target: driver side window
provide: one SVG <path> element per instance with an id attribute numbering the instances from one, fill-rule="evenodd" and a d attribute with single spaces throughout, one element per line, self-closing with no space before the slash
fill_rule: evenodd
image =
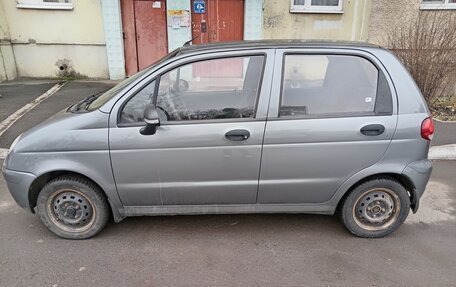
<path id="1" fill-rule="evenodd" d="M 153 99 L 156 82 L 155 80 L 148 84 L 131 98 L 128 101 L 124 106 L 121 112 L 120 123 L 126 124 L 130 123 L 134 123 L 143 122 L 143 114 L 146 106 L 153 103 Z"/>
<path id="2" fill-rule="evenodd" d="M 229 118 L 253 118 L 255 114 L 255 108 L 263 66 L 264 56 L 250 56 L 248 57 L 238 57 L 214 59 L 196 62 L 181 66 L 162 75 L 160 79 L 156 104 L 158 110 L 163 111 L 168 121 L 224 119 Z"/>

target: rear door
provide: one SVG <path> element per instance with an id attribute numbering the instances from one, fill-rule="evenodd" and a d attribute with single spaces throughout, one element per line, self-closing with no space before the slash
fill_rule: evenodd
<path id="1" fill-rule="evenodd" d="M 330 200 L 340 185 L 353 174 L 376 163 L 386 151 L 394 133 L 397 121 L 396 110 L 396 100 L 379 62 L 367 53 L 335 49 L 331 50 L 277 50 L 272 92 L 263 149 L 258 198 L 258 203 L 323 203 Z"/>

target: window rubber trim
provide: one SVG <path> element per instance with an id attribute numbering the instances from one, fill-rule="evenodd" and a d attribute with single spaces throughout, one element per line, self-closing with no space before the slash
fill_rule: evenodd
<path id="1" fill-rule="evenodd" d="M 119 108 L 117 112 L 116 123 L 117 121 L 117 127 L 121 128 L 128 127 L 141 127 L 145 126 L 145 122 L 129 123 L 120 123 L 121 113 L 124 107 L 129 101 L 133 97 L 141 91 L 146 86 L 152 82 L 156 81 L 154 90 L 154 94 L 152 103 L 156 106 L 160 81 L 162 76 L 173 69 L 186 65 L 207 60 L 231 58 L 236 58 L 262 56 L 263 60 L 262 69 L 260 75 L 260 80 L 258 84 L 258 89 L 255 102 L 254 117 L 250 118 L 237 118 L 223 119 L 201 120 L 187 120 L 171 122 L 166 122 L 163 126 L 169 125 L 190 124 L 221 123 L 238 122 L 246 122 L 265 121 L 267 118 L 256 118 L 259 100 L 261 96 L 262 87 L 267 59 L 267 53 L 263 52 L 257 52 L 259 53 L 232 55 L 234 56 L 222 56 L 204 59 L 187 61 L 177 66 L 169 67 L 152 79 L 148 81 L 124 101 Z"/>
<path id="2" fill-rule="evenodd" d="M 268 120 L 278 120 L 283 119 L 287 120 L 300 119 L 300 120 L 307 119 L 335 118 L 357 117 L 378 116 L 391 116 L 393 113 L 393 109 L 389 114 L 383 113 L 375 113 L 375 109 L 377 104 L 378 86 L 379 85 L 378 81 L 380 74 L 384 72 L 379 66 L 368 57 L 364 55 L 361 55 L 348 52 L 349 53 L 331 52 L 326 53 L 318 52 L 284 52 L 282 58 L 282 65 L 280 87 L 280 95 L 278 104 L 279 104 L 277 117 L 272 118 L 268 116 Z M 343 56 L 360 57 L 365 59 L 369 61 L 378 71 L 376 92 L 376 96 L 374 108 L 372 112 L 358 113 L 355 112 L 345 113 L 343 115 L 337 114 L 326 114 L 303 116 L 280 116 L 280 109 L 282 106 L 283 92 L 285 59 L 287 55 L 309 55 L 326 56 L 330 55 Z M 393 95 L 391 91 L 391 86 L 386 79 L 386 83 L 390 90 L 391 102 Z"/>

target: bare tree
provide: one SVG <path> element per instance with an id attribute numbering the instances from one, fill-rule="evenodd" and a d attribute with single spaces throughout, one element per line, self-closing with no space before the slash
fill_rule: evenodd
<path id="1" fill-rule="evenodd" d="M 397 27 L 388 34 L 386 42 L 389 48 L 398 56 L 414 78 L 431 108 L 435 105 L 437 100 L 449 96 L 452 91 L 454 93 L 456 70 L 456 13 L 445 11 L 422 11 L 415 20 L 402 27 Z"/>

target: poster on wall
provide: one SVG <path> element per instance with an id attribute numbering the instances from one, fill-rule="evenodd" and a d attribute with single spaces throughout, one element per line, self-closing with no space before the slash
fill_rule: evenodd
<path id="1" fill-rule="evenodd" d="M 168 26 L 174 29 L 178 29 L 181 27 L 190 27 L 190 10 L 168 10 Z"/>

